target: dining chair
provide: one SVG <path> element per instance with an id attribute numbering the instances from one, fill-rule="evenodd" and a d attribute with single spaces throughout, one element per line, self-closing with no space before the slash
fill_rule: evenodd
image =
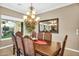
<path id="1" fill-rule="evenodd" d="M 36 42 L 35 44 L 31 37 L 27 36 L 25 36 L 24 39 L 25 51 L 26 52 L 28 56 L 37 56 L 38 54 L 42 56 L 44 54 L 40 52 L 35 50 L 35 46 Z"/>
<path id="2" fill-rule="evenodd" d="M 38 35 L 38 40 L 43 40 L 43 32 L 39 32 Z"/>
<path id="3" fill-rule="evenodd" d="M 65 55 L 64 54 L 64 52 L 67 40 L 68 36 L 69 35 L 65 35 L 65 36 L 62 46 L 61 50 L 59 54 L 61 56 Z"/>
<path id="4" fill-rule="evenodd" d="M 57 48 L 58 50 L 52 55 L 54 56 L 58 56 L 61 50 L 61 46 L 60 42 L 57 42 Z"/>
<path id="5" fill-rule="evenodd" d="M 12 41 L 13 41 L 13 55 L 15 55 L 15 50 L 17 46 L 16 45 L 17 45 L 16 38 L 15 35 L 12 33 Z M 15 46 L 16 46 L 16 47 Z"/>
<path id="6" fill-rule="evenodd" d="M 22 33 L 18 31 L 19 32 L 16 32 L 15 36 L 16 36 L 17 48 L 18 46 L 17 51 L 17 56 L 23 55 L 27 55 L 25 52 L 25 48 L 23 38 L 24 40 L 23 35 Z"/>
<path id="7" fill-rule="evenodd" d="M 33 31 L 31 36 L 32 38 L 36 38 L 37 33 L 34 31 Z"/>
<path id="8" fill-rule="evenodd" d="M 47 44 L 47 43 L 44 39 L 44 32 L 39 32 L 38 35 L 38 40 L 36 40 L 36 43 L 39 44 Z"/>
<path id="9" fill-rule="evenodd" d="M 45 32 L 44 35 L 44 40 L 47 41 L 48 44 L 51 44 L 52 37 L 52 33 L 48 32 Z"/>
<path id="10" fill-rule="evenodd" d="M 25 52 L 27 55 L 28 56 L 34 56 L 35 55 L 34 44 L 32 38 L 28 36 L 25 36 L 24 39 L 25 51 Z"/>
<path id="11" fill-rule="evenodd" d="M 60 47 L 59 50 L 58 50 L 51 56 L 58 56 L 61 49 Z"/>

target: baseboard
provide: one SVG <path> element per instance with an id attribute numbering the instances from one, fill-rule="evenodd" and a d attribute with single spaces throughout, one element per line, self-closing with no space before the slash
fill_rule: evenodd
<path id="1" fill-rule="evenodd" d="M 3 49 L 13 46 L 13 44 L 11 44 L 6 46 L 0 47 L 0 49 Z"/>
<path id="2" fill-rule="evenodd" d="M 77 50 L 69 48 L 64 48 L 67 50 L 72 51 L 78 53 L 79 53 L 79 50 Z"/>
<path id="3" fill-rule="evenodd" d="M 1 41 L 11 40 L 11 38 L 3 38 L 5 39 L 1 39 Z"/>

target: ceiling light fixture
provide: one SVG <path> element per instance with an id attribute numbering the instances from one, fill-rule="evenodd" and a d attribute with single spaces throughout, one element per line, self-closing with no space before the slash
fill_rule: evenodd
<path id="1" fill-rule="evenodd" d="M 26 16 L 22 17 L 25 19 L 23 20 L 29 21 L 29 20 L 33 21 L 37 21 L 41 18 L 40 17 L 36 17 L 36 13 L 35 9 L 32 5 L 32 2 L 29 10 L 28 12 L 27 10 Z"/>
<path id="2" fill-rule="evenodd" d="M 32 2 L 29 10 L 28 12 L 27 10 L 26 16 L 22 17 L 24 18 L 24 21 L 26 25 L 26 27 L 29 27 L 27 29 L 29 30 L 29 28 L 32 29 L 33 28 L 34 29 L 36 24 L 40 18 L 41 17 L 36 17 L 36 13 L 35 9 L 32 5 Z"/>

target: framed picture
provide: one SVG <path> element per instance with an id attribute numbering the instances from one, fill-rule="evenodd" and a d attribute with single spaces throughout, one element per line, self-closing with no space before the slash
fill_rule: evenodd
<path id="1" fill-rule="evenodd" d="M 39 32 L 47 32 L 58 33 L 59 31 L 59 19 L 57 18 L 53 18 L 55 19 L 51 19 L 39 21 L 39 27 L 38 25 L 39 28 Z"/>

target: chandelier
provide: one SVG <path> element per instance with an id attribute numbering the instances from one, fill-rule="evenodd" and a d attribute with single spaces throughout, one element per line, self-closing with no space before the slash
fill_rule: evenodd
<path id="1" fill-rule="evenodd" d="M 40 18 L 41 17 L 36 17 L 36 13 L 35 9 L 32 5 L 32 2 L 30 7 L 28 12 L 27 10 L 26 16 L 23 17 L 24 19 L 25 24 L 27 28 L 25 29 L 29 29 L 28 30 L 30 33 L 34 28 L 35 30 L 35 26 L 38 21 Z"/>

